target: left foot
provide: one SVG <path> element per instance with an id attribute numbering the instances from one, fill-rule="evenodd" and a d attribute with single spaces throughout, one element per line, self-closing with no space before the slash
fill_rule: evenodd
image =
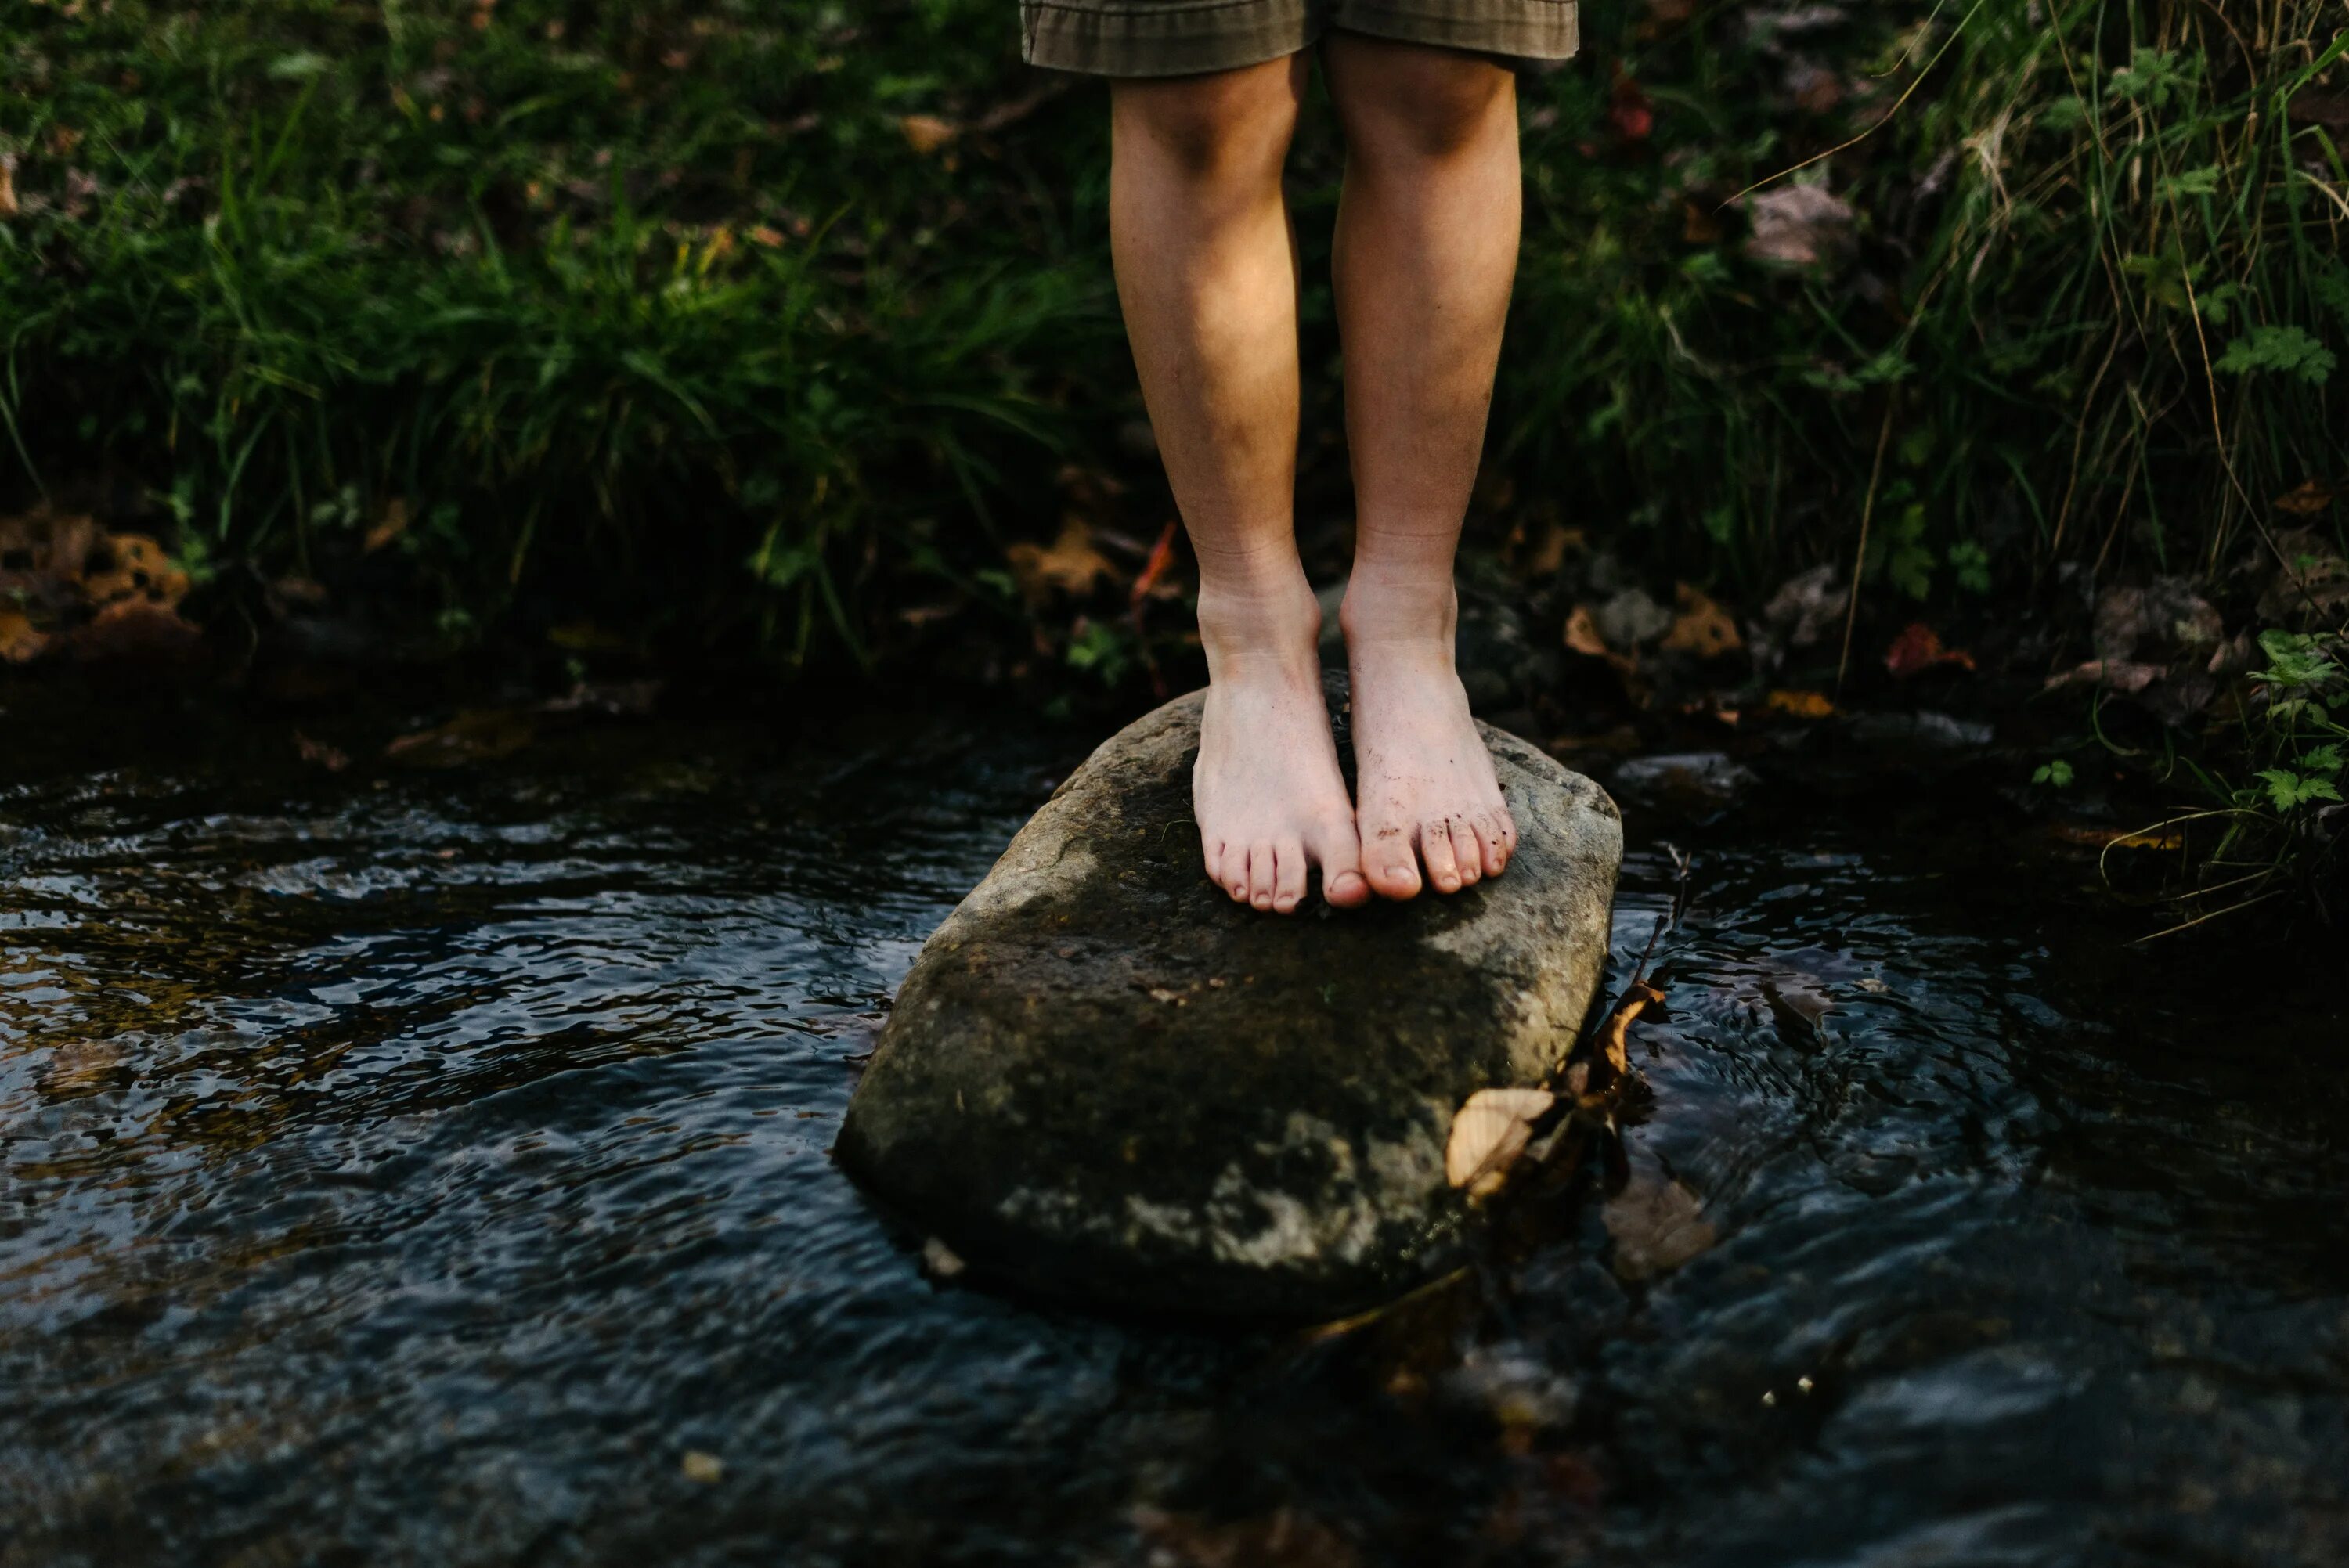
<path id="1" fill-rule="evenodd" d="M 1352 737 L 1357 763 L 1357 819 L 1363 871 L 1376 894 L 1408 900 L 1427 885 L 1446 895 L 1502 872 L 1516 844 L 1516 830 L 1455 670 L 1456 596 L 1447 581 L 1438 595 L 1363 584 L 1359 570 L 1341 610 L 1350 666 Z"/>

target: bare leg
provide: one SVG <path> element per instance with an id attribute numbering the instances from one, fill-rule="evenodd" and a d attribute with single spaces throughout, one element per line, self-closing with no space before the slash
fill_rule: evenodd
<path id="1" fill-rule="evenodd" d="M 1516 833 L 1454 668 L 1454 555 L 1478 463 L 1517 251 L 1521 201 L 1514 77 L 1479 57 L 1340 34 L 1325 43 L 1325 62 L 1350 150 L 1338 227 L 1335 279 L 1344 352 L 1347 421 L 1358 504 L 1357 556 L 1341 614 L 1351 669 L 1359 829 L 1365 872 L 1379 895 L 1409 899 L 1427 882 L 1446 894 L 1504 870 Z"/>
<path id="2" fill-rule="evenodd" d="M 1325 899 L 1341 906 L 1367 902 L 1353 820 L 1322 698 L 1317 644 L 1320 615 L 1295 547 L 1292 511 L 1299 405 L 1295 253 L 1280 180 L 1308 67 L 1303 57 L 1191 77 L 1116 82 L 1112 93 L 1112 240 L 1121 300 L 1153 427 L 1200 567 L 1199 622 L 1210 675 L 1193 797 L 1207 874 L 1237 900 L 1287 913 L 1307 895 L 1309 866 L 1320 867 Z"/>

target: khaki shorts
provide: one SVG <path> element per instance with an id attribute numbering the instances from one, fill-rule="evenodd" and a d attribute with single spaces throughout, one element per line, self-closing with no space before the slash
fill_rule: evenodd
<path id="1" fill-rule="evenodd" d="M 1577 52 L 1578 35 L 1576 0 L 1022 0 L 1023 53 L 1030 63 L 1050 68 L 1110 77 L 1164 77 L 1227 69 L 1288 57 L 1309 46 L 1332 29 L 1512 58 L 1562 59 Z"/>

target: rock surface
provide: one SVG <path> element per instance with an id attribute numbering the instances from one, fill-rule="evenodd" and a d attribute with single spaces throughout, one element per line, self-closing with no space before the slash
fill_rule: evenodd
<path id="1" fill-rule="evenodd" d="M 1571 1047 L 1603 968 L 1622 834 L 1617 810 L 1601 789 L 1509 735 L 1485 729 L 1521 838 L 1506 875 L 1462 893 L 1340 913 L 1315 903 L 1287 919 L 1237 906 L 1205 879 L 1188 798 L 1201 699 L 1196 693 L 1159 708 L 1105 742 L 1021 830 L 992 872 L 929 940 L 910 973 L 846 1118 L 836 1151 L 852 1174 L 982 1274 L 1061 1296 L 1176 1313 L 1329 1317 L 1384 1300 L 1457 1259 L 1472 1214 L 1444 1176 L 1445 1144 L 1454 1112 L 1477 1088 L 1534 1083 Z M 1341 676 L 1329 692 L 1346 756 Z"/>

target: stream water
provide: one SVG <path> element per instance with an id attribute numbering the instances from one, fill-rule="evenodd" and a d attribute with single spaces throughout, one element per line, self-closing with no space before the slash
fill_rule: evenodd
<path id="1" fill-rule="evenodd" d="M 300 758 L 290 723 L 176 710 L 134 717 L 18 686 L 0 696 L 0 1564 L 932 1563 L 1859 1565 L 2338 1563 L 2349 1558 L 2349 1053 L 2340 960 L 2192 935 L 2127 947 L 2147 924 L 2094 896 L 2092 866 L 1955 776 L 1843 770 L 1764 782 L 1701 812 L 1634 799 L 1615 943 L 1628 961 L 1687 879 L 1688 913 L 1666 942 L 1671 1011 L 1633 1035 L 1652 1099 L 1626 1137 L 1631 1201 L 1580 1190 L 1433 1326 L 1319 1340 L 1101 1320 L 936 1284 L 825 1155 L 886 999 L 920 944 L 1091 738 L 998 713 L 776 727 L 678 720 L 549 732 L 507 758 L 440 770 L 391 768 L 353 718 L 343 770 Z M 1670 1181 L 1702 1203 L 1654 1257 L 1635 1200 Z"/>

